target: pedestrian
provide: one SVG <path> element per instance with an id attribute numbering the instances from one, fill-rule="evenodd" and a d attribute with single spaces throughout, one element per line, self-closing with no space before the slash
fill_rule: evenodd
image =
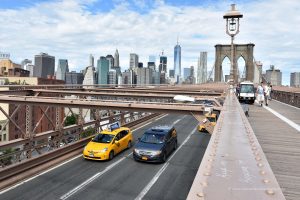
<path id="1" fill-rule="evenodd" d="M 265 85 L 264 88 L 265 103 L 266 106 L 268 106 L 268 101 L 270 97 L 270 90 L 269 83 Z"/>
<path id="2" fill-rule="evenodd" d="M 240 85 L 239 83 L 236 87 L 236 96 L 239 97 L 240 95 Z"/>
<path id="3" fill-rule="evenodd" d="M 261 82 L 261 83 L 257 88 L 257 92 L 256 90 L 257 94 L 257 99 L 258 103 L 262 106 L 264 101 L 264 95 L 263 82 Z"/>
<path id="4" fill-rule="evenodd" d="M 273 91 L 272 86 L 270 83 L 270 97 L 269 95 L 270 102 L 272 99 Z"/>

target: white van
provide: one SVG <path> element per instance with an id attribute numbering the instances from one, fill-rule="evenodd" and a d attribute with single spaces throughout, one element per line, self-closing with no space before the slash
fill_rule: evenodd
<path id="1" fill-rule="evenodd" d="M 240 102 L 243 102 L 253 104 L 255 100 L 255 90 L 254 85 L 253 83 L 249 81 L 245 81 L 240 83 L 240 87 L 238 97 Z"/>

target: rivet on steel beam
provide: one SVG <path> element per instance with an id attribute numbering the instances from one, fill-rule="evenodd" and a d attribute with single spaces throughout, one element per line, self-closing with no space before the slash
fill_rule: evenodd
<path id="1" fill-rule="evenodd" d="M 263 179 L 264 184 L 265 183 L 269 183 L 270 181 L 267 179 Z"/>
<path id="2" fill-rule="evenodd" d="M 204 193 L 201 192 L 196 194 L 198 195 L 196 196 L 200 197 L 204 197 Z"/>
<path id="3" fill-rule="evenodd" d="M 266 193 L 269 195 L 274 195 L 275 194 L 274 190 L 270 189 L 266 190 Z"/>
<path id="4" fill-rule="evenodd" d="M 258 155 L 255 159 L 258 161 L 262 160 L 261 159 Z"/>
<path id="5" fill-rule="evenodd" d="M 261 170 L 260 173 L 261 175 L 265 175 L 267 173 L 263 170 Z"/>
<path id="6" fill-rule="evenodd" d="M 252 146 L 252 150 L 256 150 L 258 149 L 254 146 L 253 148 Z"/>
<path id="7" fill-rule="evenodd" d="M 209 172 L 205 172 L 204 175 L 206 176 L 210 176 L 212 174 Z"/>
<path id="8" fill-rule="evenodd" d="M 215 160 L 213 159 L 208 159 L 209 162 L 213 162 Z"/>
<path id="9" fill-rule="evenodd" d="M 259 166 L 257 167 L 261 167 L 265 166 L 261 163 L 256 164 Z"/>
<path id="10" fill-rule="evenodd" d="M 205 187 L 209 186 L 207 185 L 209 184 L 205 181 L 201 182 L 201 185 Z"/>

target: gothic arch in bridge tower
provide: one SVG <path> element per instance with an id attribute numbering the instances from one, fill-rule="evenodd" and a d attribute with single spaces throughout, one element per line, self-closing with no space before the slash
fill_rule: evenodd
<path id="1" fill-rule="evenodd" d="M 246 80 L 253 81 L 254 77 L 254 61 L 253 50 L 255 45 L 251 43 L 247 44 L 234 44 L 233 53 L 233 60 L 232 62 L 231 53 L 231 45 L 223 45 L 219 44 L 215 45 L 215 72 L 214 81 L 219 83 L 222 79 L 222 63 L 225 57 L 228 57 L 231 63 L 233 63 L 233 71 L 234 79 L 237 80 L 238 74 L 237 75 L 238 69 L 237 61 L 242 56 L 245 61 L 245 66 L 246 72 L 245 74 Z"/>

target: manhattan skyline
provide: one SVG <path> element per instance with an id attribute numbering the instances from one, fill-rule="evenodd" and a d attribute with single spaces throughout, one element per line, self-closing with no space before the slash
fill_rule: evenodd
<path id="1" fill-rule="evenodd" d="M 174 65 L 173 49 L 176 42 L 177 35 L 179 35 L 182 49 L 182 68 L 196 66 L 199 52 L 208 51 L 207 69 L 211 70 L 215 60 L 214 44 L 229 44 L 230 39 L 225 32 L 225 22 L 222 17 L 228 10 L 232 1 L 213 1 L 209 0 L 201 1 L 144 1 L 140 0 L 130 1 L 74 0 L 52 1 L 17 1 L 1 0 L 0 9 L 0 21 L 1 25 L 0 40 L 0 51 L 9 52 L 12 60 L 19 63 L 26 58 L 33 60 L 33 56 L 43 51 L 56 57 L 56 68 L 58 59 L 68 59 L 70 71 L 83 69 L 89 65 L 89 54 L 93 54 L 97 60 L 100 56 L 112 54 L 118 49 L 120 56 L 120 65 L 123 70 L 129 68 L 129 53 L 135 53 L 139 55 L 139 60 L 145 64 L 148 60 L 149 55 L 154 55 L 159 59 L 159 53 L 163 50 L 168 59 L 168 69 L 173 69 Z M 234 43 L 254 43 L 254 57 L 263 63 L 263 70 L 267 70 L 271 64 L 283 72 L 283 84 L 288 85 L 291 72 L 300 71 L 300 63 L 299 50 L 300 40 L 297 36 L 300 32 L 300 18 L 297 18 L 297 14 L 300 9 L 300 2 L 295 0 L 281 1 L 277 0 L 249 1 L 235 1 L 238 11 L 243 13 L 244 17 L 241 21 L 240 32 L 235 39 Z"/>

